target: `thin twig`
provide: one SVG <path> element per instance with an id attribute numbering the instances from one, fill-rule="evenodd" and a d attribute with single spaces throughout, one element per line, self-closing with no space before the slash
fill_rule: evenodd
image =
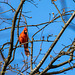
<path id="1" fill-rule="evenodd" d="M 61 14 L 59 10 L 55 4 L 53 0 L 52 2 L 56 8 L 58 12 L 59 13 L 62 20 L 65 25 L 65 21 L 63 19 Z"/>
<path id="2" fill-rule="evenodd" d="M 31 48 L 31 72 L 33 69 L 33 40 L 34 40 L 32 36 Z"/>

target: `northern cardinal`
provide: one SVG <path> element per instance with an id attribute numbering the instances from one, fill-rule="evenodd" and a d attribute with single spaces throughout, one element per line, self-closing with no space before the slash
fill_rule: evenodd
<path id="1" fill-rule="evenodd" d="M 30 54 L 28 47 L 28 43 L 25 42 L 28 42 L 28 38 L 27 29 L 26 26 L 19 36 L 19 40 L 20 44 L 25 43 L 27 44 L 24 44 L 24 48 L 26 56 L 29 56 Z"/>

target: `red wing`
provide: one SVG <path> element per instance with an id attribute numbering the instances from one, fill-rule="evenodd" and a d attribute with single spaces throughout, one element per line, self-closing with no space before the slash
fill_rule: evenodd
<path id="1" fill-rule="evenodd" d="M 20 43 L 24 43 L 24 41 L 23 37 L 19 36 L 19 41 Z"/>

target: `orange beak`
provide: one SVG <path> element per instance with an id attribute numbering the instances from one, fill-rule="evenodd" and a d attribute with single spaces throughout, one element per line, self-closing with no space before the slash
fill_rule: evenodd
<path id="1" fill-rule="evenodd" d="M 24 34 L 27 34 L 27 30 L 24 30 Z"/>

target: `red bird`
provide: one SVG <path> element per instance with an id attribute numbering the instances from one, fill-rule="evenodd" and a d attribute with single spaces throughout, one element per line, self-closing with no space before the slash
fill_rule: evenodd
<path id="1" fill-rule="evenodd" d="M 20 44 L 25 43 L 27 44 L 24 44 L 24 48 L 26 56 L 29 56 L 30 54 L 28 47 L 28 43 L 25 42 L 28 42 L 28 38 L 27 29 L 26 26 L 19 36 L 19 40 Z"/>

